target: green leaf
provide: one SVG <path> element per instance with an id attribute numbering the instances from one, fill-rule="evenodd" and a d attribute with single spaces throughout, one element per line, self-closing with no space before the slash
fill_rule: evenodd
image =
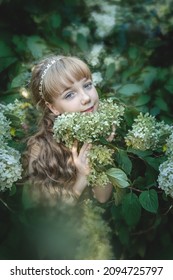
<path id="1" fill-rule="evenodd" d="M 152 84 L 155 80 L 157 76 L 157 72 L 156 68 L 149 66 L 145 68 L 144 68 L 139 78 L 139 81 L 142 81 L 144 85 L 144 87 L 147 91 L 151 86 Z"/>
<path id="2" fill-rule="evenodd" d="M 61 16 L 58 14 L 52 14 L 50 18 L 51 25 L 54 29 L 58 28 L 61 24 Z"/>
<path id="3" fill-rule="evenodd" d="M 168 80 L 164 87 L 165 87 L 166 91 L 167 89 L 169 93 L 173 94 L 173 79 L 172 78 Z"/>
<path id="4" fill-rule="evenodd" d="M 143 92 L 143 87 L 139 85 L 135 84 L 127 84 L 123 86 L 118 90 L 118 94 L 119 93 L 127 97 L 134 96 L 132 95 L 138 94 Z"/>
<path id="5" fill-rule="evenodd" d="M 81 34 L 79 33 L 77 36 L 77 43 L 79 47 L 82 51 L 87 51 L 88 49 L 88 45 L 87 38 Z"/>
<path id="6" fill-rule="evenodd" d="M 31 37 L 27 37 L 27 46 L 30 51 L 32 55 L 35 59 L 38 59 L 42 57 L 47 48 L 46 44 L 42 38 L 38 36 L 29 36 Z"/>
<path id="7" fill-rule="evenodd" d="M 21 73 L 14 78 L 11 83 L 11 88 L 21 87 L 25 85 L 27 80 L 28 80 L 29 74 L 30 73 L 24 72 Z"/>
<path id="8" fill-rule="evenodd" d="M 1 59 L 3 57 L 8 57 L 13 56 L 13 53 L 11 49 L 5 42 L 1 40 L 0 43 L 0 55 Z"/>
<path id="9" fill-rule="evenodd" d="M 126 193 L 126 190 L 121 188 L 115 187 L 115 191 L 113 195 L 115 204 L 116 206 L 120 205 Z"/>
<path id="10" fill-rule="evenodd" d="M 106 69 L 105 75 L 105 79 L 110 80 L 108 79 L 112 78 L 113 74 L 114 76 L 115 70 L 115 63 L 111 63 L 111 65 L 110 63 Z"/>
<path id="11" fill-rule="evenodd" d="M 128 156 L 126 151 L 124 150 L 118 149 L 118 150 L 115 155 L 117 162 L 118 162 L 118 166 L 122 168 L 124 170 L 126 174 L 130 175 L 132 168 L 132 163 Z"/>
<path id="12" fill-rule="evenodd" d="M 146 157 L 145 156 L 145 161 L 156 170 L 158 170 L 159 166 L 161 162 L 160 163 L 160 158 Z"/>
<path id="13" fill-rule="evenodd" d="M 146 104 L 150 101 L 151 97 L 148 95 L 143 95 L 139 96 L 139 97 L 135 102 L 136 107 L 137 106 L 141 106 Z"/>
<path id="14" fill-rule="evenodd" d="M 128 54 L 130 59 L 135 60 L 136 60 L 139 55 L 139 49 L 135 47 L 130 47 L 128 50 Z"/>
<path id="15" fill-rule="evenodd" d="M 15 51 L 16 51 L 21 54 L 22 53 L 27 51 L 26 41 L 27 37 L 23 35 L 15 35 L 12 37 L 12 41 L 15 46 Z"/>
<path id="16" fill-rule="evenodd" d="M 129 242 L 130 235 L 129 234 L 128 227 L 124 225 L 121 225 L 119 229 L 118 230 L 119 235 L 118 235 L 120 240 L 122 244 L 127 246 Z"/>
<path id="17" fill-rule="evenodd" d="M 157 213 L 158 207 L 159 206 L 158 201 L 158 197 L 157 193 L 154 189 L 150 189 L 152 190 L 145 191 L 140 194 L 139 199 L 140 203 L 144 209 L 152 213 Z"/>
<path id="18" fill-rule="evenodd" d="M 111 168 L 107 170 L 106 173 L 108 177 L 114 185 L 120 188 L 125 188 L 129 186 L 129 184 L 127 176 L 121 169 L 117 168 Z"/>
<path id="19" fill-rule="evenodd" d="M 122 213 L 124 218 L 126 222 L 129 226 L 133 226 L 137 224 L 141 216 L 141 206 L 139 202 L 138 196 L 132 192 L 128 194 L 124 197 L 122 204 Z"/>
<path id="20" fill-rule="evenodd" d="M 169 111 L 168 106 L 168 105 L 164 100 L 163 98 L 159 97 L 158 96 L 155 100 L 154 104 L 160 108 L 161 110 L 165 111 Z"/>
<path id="21" fill-rule="evenodd" d="M 148 156 L 152 155 L 152 151 L 148 150 L 144 151 L 134 149 L 130 147 L 126 150 L 130 153 L 132 153 L 138 156 L 138 157 L 143 159 Z"/>
<path id="22" fill-rule="evenodd" d="M 2 57 L 4 58 L 0 58 L 0 72 L 1 72 L 5 69 L 12 64 L 17 61 L 17 58 L 15 57 Z"/>

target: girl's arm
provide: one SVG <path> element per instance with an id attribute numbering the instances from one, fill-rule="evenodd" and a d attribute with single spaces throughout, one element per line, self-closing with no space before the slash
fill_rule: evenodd
<path id="1" fill-rule="evenodd" d="M 100 203 L 104 203 L 108 201 L 112 193 L 112 191 L 113 187 L 111 183 L 106 184 L 108 185 L 102 187 L 98 186 L 93 187 L 93 190 L 94 196 Z"/>

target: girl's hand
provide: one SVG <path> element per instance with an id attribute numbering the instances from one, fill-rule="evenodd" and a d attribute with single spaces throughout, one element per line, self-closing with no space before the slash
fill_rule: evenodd
<path id="1" fill-rule="evenodd" d="M 112 142 L 115 136 L 115 131 L 116 129 L 114 124 L 112 127 L 112 132 L 108 138 L 107 139 L 108 142 Z"/>
<path id="2" fill-rule="evenodd" d="M 72 152 L 74 163 L 77 169 L 79 175 L 84 176 L 85 176 L 89 175 L 90 171 L 89 162 L 88 158 L 89 150 L 90 150 L 92 145 L 85 142 L 78 153 L 78 141 L 76 140 L 73 145 L 72 150 Z"/>
<path id="3" fill-rule="evenodd" d="M 72 148 L 72 152 L 74 163 L 77 169 L 77 178 L 75 183 L 73 187 L 73 191 L 76 196 L 79 197 L 87 186 L 88 184 L 87 179 L 87 175 L 89 175 L 90 171 L 89 163 L 88 158 L 88 154 L 91 147 L 91 144 L 86 144 L 88 143 L 83 144 L 83 145 L 79 152 L 78 151 L 78 141 L 75 141 L 73 146 Z"/>

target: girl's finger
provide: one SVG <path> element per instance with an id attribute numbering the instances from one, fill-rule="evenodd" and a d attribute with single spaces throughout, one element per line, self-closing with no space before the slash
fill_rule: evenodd
<path id="1" fill-rule="evenodd" d="M 83 154 L 88 152 L 91 148 L 92 144 L 88 143 L 84 143 L 80 150 L 80 154 Z"/>
<path id="2" fill-rule="evenodd" d="M 78 142 L 79 141 L 75 140 L 72 147 L 71 151 L 73 155 L 73 157 L 75 157 L 79 154 L 77 153 L 78 147 Z"/>

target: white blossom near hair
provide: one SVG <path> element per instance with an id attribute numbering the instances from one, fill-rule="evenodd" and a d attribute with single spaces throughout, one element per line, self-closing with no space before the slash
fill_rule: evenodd
<path id="1" fill-rule="evenodd" d="M 113 152 L 114 151 L 105 146 L 99 145 L 100 136 L 106 138 L 112 133 L 112 126 L 118 127 L 124 114 L 124 107 L 121 105 L 114 104 L 112 100 L 110 99 L 104 101 L 100 101 L 99 108 L 97 112 L 91 113 L 65 113 L 55 119 L 54 126 L 53 125 L 54 137 L 57 142 L 63 141 L 67 147 L 72 147 L 75 139 L 82 143 L 84 142 L 89 143 L 93 143 L 92 147 L 89 153 L 89 163 L 91 167 L 91 172 L 89 176 L 89 181 L 92 185 L 96 183 L 101 186 L 106 184 L 109 180 L 103 169 L 106 165 L 114 163 L 113 162 L 111 157 Z M 100 171 L 97 170 L 100 169 Z"/>
<path id="2" fill-rule="evenodd" d="M 103 78 L 101 72 L 94 72 L 92 75 L 92 79 L 93 83 L 95 86 L 99 84 L 103 81 Z"/>
<path id="3" fill-rule="evenodd" d="M 166 138 L 170 133 L 170 126 L 165 124 L 164 122 L 157 122 L 154 116 L 149 115 L 149 113 L 144 114 L 140 113 L 134 121 L 133 125 L 131 130 L 129 130 L 125 138 L 126 145 L 131 147 L 135 149 L 144 150 L 150 149 L 153 150 L 161 146 L 162 142 L 162 138 Z"/>
<path id="4" fill-rule="evenodd" d="M 93 66 L 96 66 L 100 64 L 100 58 L 101 54 L 105 53 L 104 52 L 104 48 L 103 44 L 94 44 L 89 54 L 88 59 L 88 63 Z"/>
<path id="5" fill-rule="evenodd" d="M 20 163 L 20 153 L 14 149 L 10 147 L 6 146 L 2 146 L 4 147 L 0 148 L 0 190 L 3 191 L 7 189 L 11 189 L 12 186 L 14 182 L 21 178 L 22 168 L 21 164 Z"/>
<path id="6" fill-rule="evenodd" d="M 169 158 L 159 166 L 159 173 L 160 171 L 158 178 L 158 182 L 159 188 L 160 188 L 165 191 L 166 194 L 172 197 L 173 197 L 173 158 L 171 157 Z"/>
<path id="7" fill-rule="evenodd" d="M 120 71 L 120 70 L 128 65 L 128 60 L 124 57 L 118 54 L 115 56 L 108 56 L 104 58 L 104 64 L 107 66 L 111 65 L 109 64 L 113 64 L 115 65 L 115 69 L 116 71 Z"/>

